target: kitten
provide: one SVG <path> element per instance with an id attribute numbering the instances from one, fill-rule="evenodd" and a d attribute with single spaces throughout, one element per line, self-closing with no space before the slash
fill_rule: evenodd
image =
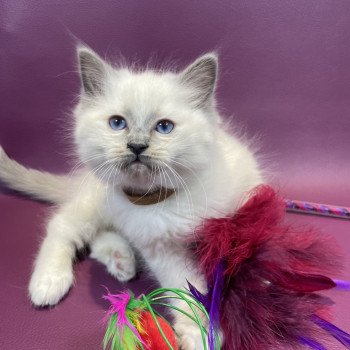
<path id="1" fill-rule="evenodd" d="M 54 305 L 67 293 L 73 282 L 73 261 L 76 250 L 89 243 L 92 257 L 106 265 L 108 272 L 121 281 L 127 281 L 135 275 L 135 257 L 132 247 L 139 251 L 146 262 L 149 270 L 163 287 L 184 288 L 188 280 L 203 292 L 207 291 L 205 281 L 184 241 L 205 218 L 221 217 L 234 212 L 244 201 L 248 191 L 263 182 L 259 165 L 252 152 L 238 139 L 229 133 L 216 109 L 214 96 L 218 67 L 217 57 L 213 52 L 200 57 L 181 72 L 143 70 L 138 72 L 124 67 L 116 68 L 103 60 L 89 48 L 77 47 L 82 86 L 80 100 L 74 111 L 75 130 L 74 137 L 77 151 L 84 168 L 78 173 L 65 176 L 58 176 L 25 168 L 8 157 L 0 147 L 0 179 L 12 188 L 59 205 L 47 226 L 47 233 L 36 259 L 29 286 L 30 300 L 37 306 Z M 174 323 L 181 349 L 203 349 L 200 332 L 192 322 L 176 313 Z M 142 205 L 144 199 L 151 199 L 152 204 Z"/>

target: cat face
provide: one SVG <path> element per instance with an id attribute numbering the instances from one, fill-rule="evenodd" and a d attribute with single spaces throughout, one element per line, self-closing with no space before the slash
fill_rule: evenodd
<path id="1" fill-rule="evenodd" d="M 217 57 L 212 54 L 202 56 L 183 71 L 179 73 L 150 71 L 133 71 L 125 68 L 117 69 L 108 64 L 88 48 L 80 48 L 78 52 L 82 84 L 81 98 L 75 112 L 76 120 L 75 139 L 80 157 L 103 181 L 127 188 L 146 190 L 156 189 L 160 187 L 175 188 L 183 186 L 183 182 L 197 172 L 210 166 L 218 120 L 213 103 L 213 93 L 215 86 L 217 67 Z"/>

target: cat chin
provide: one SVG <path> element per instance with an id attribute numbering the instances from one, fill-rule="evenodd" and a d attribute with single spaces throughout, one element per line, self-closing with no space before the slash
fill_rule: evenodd
<path id="1" fill-rule="evenodd" d="M 155 175 L 152 171 L 149 165 L 139 161 L 134 161 L 123 167 L 122 171 L 124 174 L 122 182 L 123 182 L 122 187 L 125 186 L 129 188 L 149 189 L 153 184 L 154 186 L 155 181 L 154 177 Z"/>
<path id="2" fill-rule="evenodd" d="M 125 191 L 133 193 L 133 195 L 144 194 L 150 194 L 157 191 L 161 188 L 165 188 L 174 189 L 172 185 L 165 183 L 164 179 L 160 178 L 149 170 L 145 170 L 144 174 L 142 170 L 140 173 L 138 168 L 137 170 L 125 173 L 121 180 L 123 181 L 117 186 L 121 188 Z"/>

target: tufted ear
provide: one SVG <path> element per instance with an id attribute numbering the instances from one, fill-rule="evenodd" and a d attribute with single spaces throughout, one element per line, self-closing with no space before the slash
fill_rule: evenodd
<path id="1" fill-rule="evenodd" d="M 107 65 L 94 51 L 84 46 L 78 46 L 77 50 L 79 65 L 81 79 L 84 92 L 89 95 L 97 95 L 101 93 L 103 88 L 103 83 L 106 77 Z"/>
<path id="2" fill-rule="evenodd" d="M 205 107 L 210 101 L 215 88 L 216 81 L 218 68 L 218 56 L 214 53 L 209 53 L 200 57 L 190 65 L 182 72 L 180 74 L 180 78 L 181 82 L 189 87 L 193 90 L 190 99 L 192 104 L 197 108 Z"/>

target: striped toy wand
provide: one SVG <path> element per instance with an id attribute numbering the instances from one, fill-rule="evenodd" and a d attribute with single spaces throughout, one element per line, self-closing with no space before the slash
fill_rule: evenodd
<path id="1" fill-rule="evenodd" d="M 291 212 L 305 214 L 311 214 L 315 215 L 332 217 L 337 218 L 350 220 L 350 208 L 348 207 L 329 205 L 315 203 L 295 200 L 285 199 L 285 204 L 287 212 Z"/>

